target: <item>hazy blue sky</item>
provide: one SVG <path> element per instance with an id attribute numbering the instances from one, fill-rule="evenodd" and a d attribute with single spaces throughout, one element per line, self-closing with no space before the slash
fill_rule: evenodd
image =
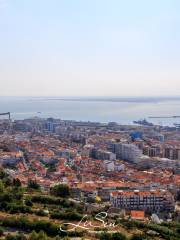
<path id="1" fill-rule="evenodd" d="M 124 96 L 137 95 L 180 95 L 180 0 L 174 0 L 0 0 L 0 95 L 80 95 Z"/>

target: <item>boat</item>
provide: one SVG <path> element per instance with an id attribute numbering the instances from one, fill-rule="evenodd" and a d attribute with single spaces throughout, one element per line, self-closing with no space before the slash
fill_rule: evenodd
<path id="1" fill-rule="evenodd" d="M 180 123 L 175 123 L 173 124 L 176 128 L 180 129 Z"/>
<path id="2" fill-rule="evenodd" d="M 145 119 L 141 120 L 135 121 L 133 121 L 133 123 L 145 126 L 153 126 L 153 124 L 149 122 Z"/>

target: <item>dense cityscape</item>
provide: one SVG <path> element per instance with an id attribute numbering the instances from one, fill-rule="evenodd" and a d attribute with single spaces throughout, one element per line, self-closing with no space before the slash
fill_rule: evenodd
<path id="1" fill-rule="evenodd" d="M 180 240 L 180 67 L 180 0 L 167 1 L 161 0 L 126 0 L 37 0 L 0 0 L 0 240 Z"/>
<path id="2" fill-rule="evenodd" d="M 49 197 L 49 192 L 58 187 L 68 189 L 68 196 L 65 198 L 72 203 L 77 204 L 81 204 L 83 210 L 81 214 L 92 214 L 100 212 L 106 212 L 110 218 L 127 221 L 140 221 L 141 223 L 168 224 L 180 221 L 180 174 L 180 131 L 178 127 L 166 127 L 154 125 L 142 125 L 138 124 L 130 125 L 120 125 L 114 122 L 107 123 L 75 121 L 65 120 L 50 118 L 45 119 L 37 117 L 21 120 L 1 119 L 0 126 L 0 163 L 2 171 L 15 181 L 19 181 L 22 189 L 34 184 L 34 188 L 35 193 L 26 189 L 24 194 L 34 196 L 36 202 L 38 202 L 35 189 L 37 188 L 41 196 Z M 171 237 L 163 235 L 159 232 L 151 229 L 147 231 L 150 236 L 142 239 L 179 239 L 178 231 Z M 36 210 L 41 212 L 42 218 L 52 215 L 46 204 L 41 208 Z M 11 213 L 1 205 L 0 217 L 4 217 L 4 211 Z M 13 212 L 19 215 L 27 212 L 24 209 Z M 56 197 L 65 197 L 62 189 Z M 65 219 L 59 217 L 56 211 L 54 219 Z M 91 239 L 97 239 L 91 232 Z M 72 222 L 74 218 L 70 218 Z M 101 239 L 105 239 L 101 235 Z"/>

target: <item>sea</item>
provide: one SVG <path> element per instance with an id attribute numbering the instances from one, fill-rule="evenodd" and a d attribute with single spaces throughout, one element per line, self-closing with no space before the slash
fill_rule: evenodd
<path id="1" fill-rule="evenodd" d="M 65 120 L 89 121 L 106 123 L 109 122 L 116 122 L 120 124 L 133 124 L 133 120 L 139 120 L 144 119 L 155 124 L 166 126 L 172 126 L 175 124 L 173 123 L 180 124 L 180 117 L 174 118 L 171 116 L 180 116 L 180 97 L 174 98 L 169 97 L 160 98 L 128 97 L 90 97 L 27 97 L 0 97 L 0 113 L 6 112 L 10 112 L 12 120 L 17 120 L 26 119 L 34 117 L 48 118 L 49 117 L 57 118 Z M 6 118 L 6 116 L 0 116 L 0 119 Z M 149 118 L 151 117 L 161 117 L 159 118 Z"/>

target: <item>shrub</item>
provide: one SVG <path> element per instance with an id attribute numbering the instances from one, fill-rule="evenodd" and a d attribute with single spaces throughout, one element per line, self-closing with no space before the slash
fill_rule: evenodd
<path id="1" fill-rule="evenodd" d="M 45 212 L 43 212 L 45 211 L 41 209 L 37 211 L 36 214 L 36 215 L 41 216 L 45 216 L 49 215 Z"/>
<path id="2" fill-rule="evenodd" d="M 113 233 L 111 237 L 112 240 L 126 240 L 127 239 L 126 236 L 125 236 L 122 234 L 118 232 L 114 233 Z"/>
<path id="3" fill-rule="evenodd" d="M 68 185 L 63 184 L 60 184 L 56 185 L 50 189 L 50 193 L 53 195 L 58 196 L 56 197 L 61 197 L 65 198 L 69 196 L 70 194 L 69 188 Z"/>
<path id="4" fill-rule="evenodd" d="M 32 201 L 30 200 L 32 199 L 26 199 L 25 202 L 26 206 L 32 207 L 33 205 Z"/>
<path id="5" fill-rule="evenodd" d="M 0 227 L 0 237 L 3 236 L 4 232 L 2 227 Z"/>

